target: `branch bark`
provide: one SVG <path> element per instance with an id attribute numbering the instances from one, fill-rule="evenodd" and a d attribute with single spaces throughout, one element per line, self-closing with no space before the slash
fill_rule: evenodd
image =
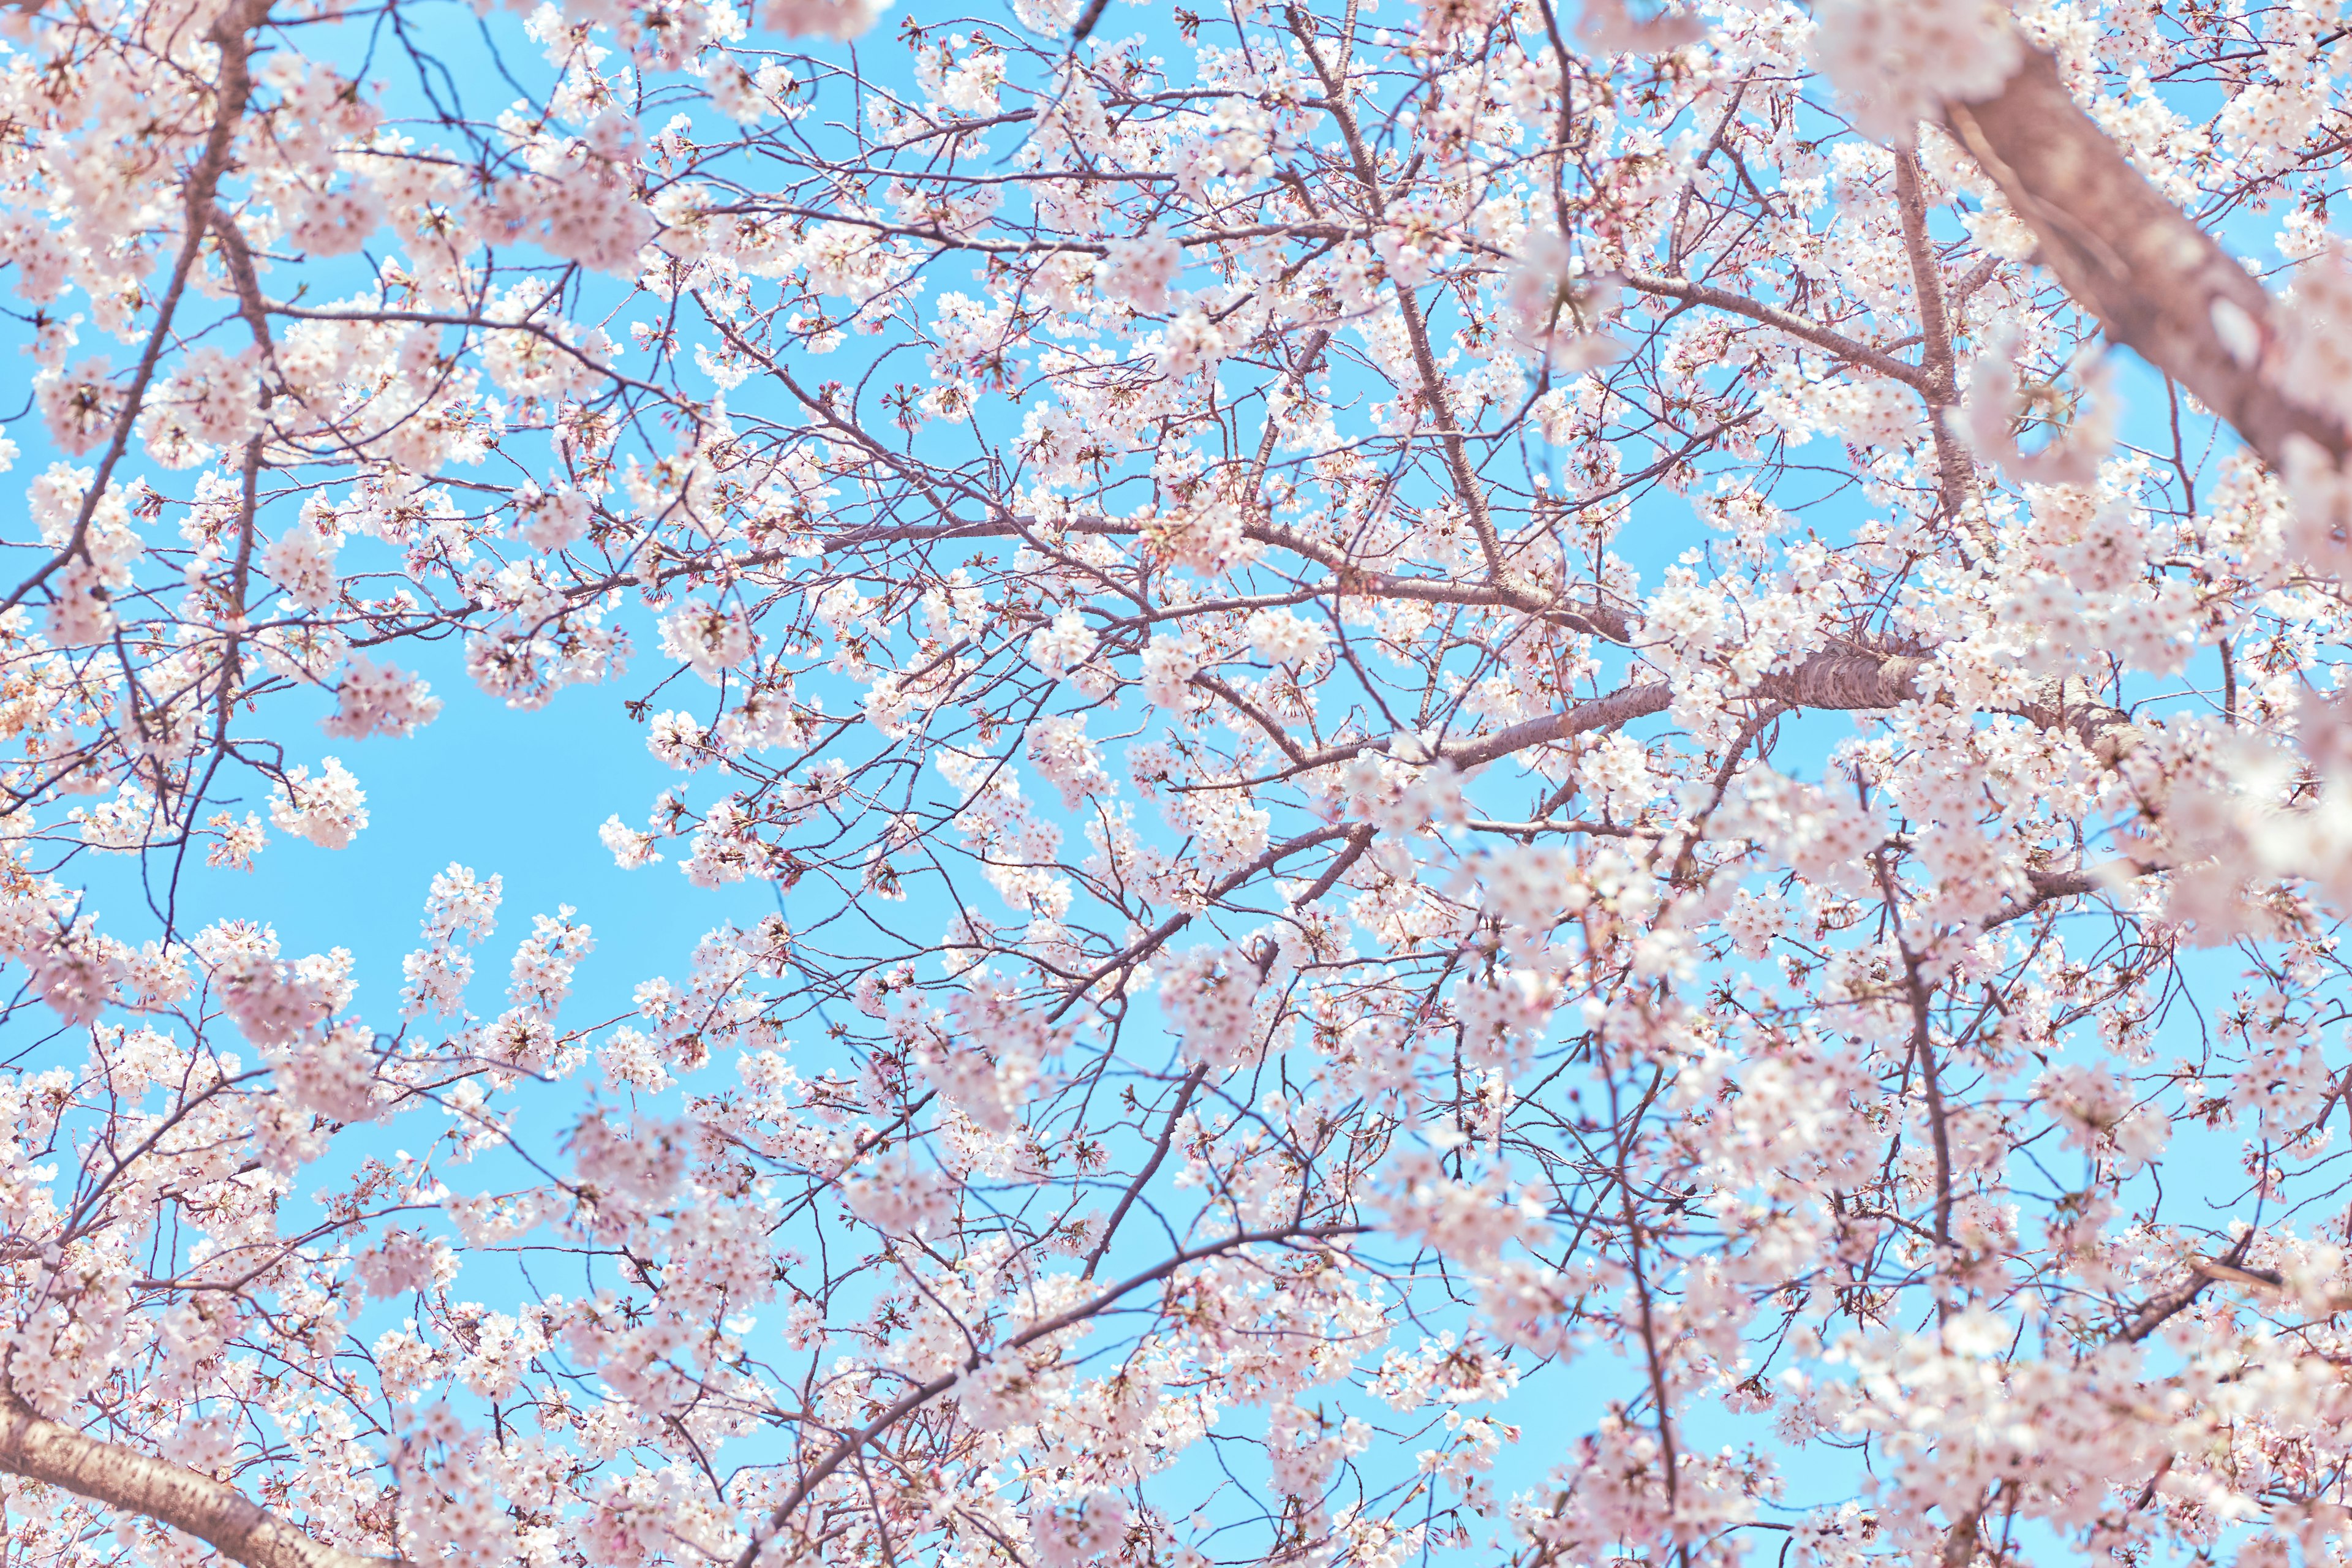
<path id="1" fill-rule="evenodd" d="M 1813 655 L 1789 672 L 1769 676 L 1758 683 L 1755 692 L 1793 707 L 1839 710 L 1857 710 L 1890 707 L 1919 698 L 1918 678 L 1931 662 L 1925 658 L 1860 652 L 1826 652 Z M 2126 711 L 2099 700 L 2081 679 L 2041 682 L 2026 700 L 2004 710 L 2042 729 L 2069 729 L 2104 766 L 2114 767 L 2137 741 L 2139 733 Z"/>
<path id="2" fill-rule="evenodd" d="M 2032 50 L 2000 92 L 1981 103 L 1948 105 L 1946 125 L 2003 194 L 2040 242 L 2040 258 L 2075 300 L 2097 317 L 2110 340 L 2126 345 L 2171 375 L 2229 424 L 2274 468 L 2284 469 L 2293 437 L 2306 437 L 2339 460 L 2347 447 L 2346 432 L 2327 416 L 2287 400 L 2263 372 L 2264 354 L 2276 331 L 2265 287 L 2140 174 L 2068 92 L 2053 56 Z"/>
<path id="3" fill-rule="evenodd" d="M 38 1414 L 13 1390 L 0 1391 L 0 1470 L 63 1489 L 104 1506 L 152 1519 L 195 1537 L 247 1568 L 386 1568 L 391 1560 L 364 1557 L 317 1541 L 291 1523 L 256 1504 L 235 1488 L 196 1470 L 87 1435 Z"/>
<path id="4" fill-rule="evenodd" d="M 1922 698 L 1919 678 L 1932 661 L 1924 658 L 1859 651 L 1826 651 L 1811 655 L 1791 669 L 1765 676 L 1743 694 L 1789 707 L 1848 711 L 1890 708 Z M 1435 755 L 1466 772 L 1537 745 L 1560 742 L 1580 734 L 1615 729 L 1669 709 L 1675 688 L 1665 679 L 1642 679 L 1552 714 L 1515 723 L 1479 739 L 1439 744 Z M 2080 678 L 2043 682 L 2016 706 L 1984 710 L 2023 717 L 2040 728 L 2070 730 L 2104 766 L 2113 767 L 2137 742 L 2139 731 L 2127 712 L 2098 700 Z M 1395 738 L 1384 735 L 1339 744 L 1299 757 L 1274 776 L 1244 781 L 1253 785 L 1352 760 L 1367 752 L 1386 751 Z M 1268 852 L 1278 855 L 1332 836 L 1328 829 Z"/>

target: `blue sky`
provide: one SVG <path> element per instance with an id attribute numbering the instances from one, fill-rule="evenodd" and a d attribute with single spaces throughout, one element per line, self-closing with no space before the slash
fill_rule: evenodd
<path id="1" fill-rule="evenodd" d="M 629 990 L 653 974 L 681 972 L 696 938 L 722 921 L 748 921 L 777 907 L 777 894 L 761 883 L 698 890 L 677 871 L 677 856 L 646 870 L 620 871 L 596 838 L 596 826 L 613 814 L 638 826 L 656 795 L 681 777 L 649 755 L 621 705 L 667 673 L 637 615 L 638 659 L 618 682 L 562 691 L 544 710 L 520 712 L 479 693 L 463 673 L 456 644 L 399 649 L 397 661 L 427 676 L 446 705 L 438 720 L 414 739 L 331 742 L 314 729 L 327 704 L 312 699 L 281 704 L 276 722 L 296 762 L 339 755 L 367 789 L 371 825 L 348 849 L 331 851 L 279 835 L 249 874 L 193 866 L 184 890 L 189 926 L 220 914 L 263 920 L 276 926 L 289 955 L 347 946 L 357 957 L 360 1012 L 385 1028 L 393 1026 L 402 955 L 415 945 L 420 905 L 432 875 L 454 861 L 505 879 L 500 934 L 482 951 L 476 1011 L 494 1014 L 508 956 L 535 914 L 570 903 L 598 940 L 565 1016 L 574 1025 L 630 1011 Z M 1589 1425 L 1603 1395 L 1624 1387 L 1618 1378 L 1551 1371 L 1538 1397 L 1520 1401 L 1507 1415 L 1530 1426 L 1516 1479 L 1525 1482 Z M 513 95 L 490 69 L 470 14 L 450 4 L 426 8 L 444 58 L 481 112 L 495 110 Z M 1707 536 L 1682 500 L 1663 496 L 1644 503 L 1641 526 L 1621 542 L 1650 580 L 1677 551 Z M 70 877 L 87 882 L 108 929 L 134 942 L 142 935 L 136 863 L 94 855 L 76 860 Z M 1780 760 L 1786 769 L 1852 731 L 1848 718 L 1814 719 Z M 1159 8 L 1118 6 L 1104 22 L 1104 36 L 1171 26 Z M 10 426 L 25 451 L 15 479 L 36 473 L 49 460 L 36 418 Z M 539 61 L 510 15 L 489 18 L 519 75 Z M 415 1137 L 406 1124 L 353 1133 L 345 1152 L 387 1152 Z M 2162 406 L 2154 377 L 2127 372 L 2118 380 L 2135 409 Z M 897 14 L 860 50 L 865 62 L 890 70 Z M 660 705 L 707 705 L 708 689 L 689 679 L 672 687 Z M 944 910 L 915 904 L 907 923 L 928 935 Z M 1828 1487 L 1844 1478 L 1832 1466 L 1806 1470 L 1803 1482 Z M 954 269 L 933 274 L 930 292 L 970 286 Z M 690 784 L 698 803 L 719 787 L 708 773 Z M 535 1131 L 552 1132 L 561 1111 L 553 1109 Z M 1806 456 L 1837 463 L 1825 442 Z M 1696 1429 L 1715 1439 L 1717 1423 L 1702 1416 Z M 267 809 L 257 797 L 237 809 Z"/>

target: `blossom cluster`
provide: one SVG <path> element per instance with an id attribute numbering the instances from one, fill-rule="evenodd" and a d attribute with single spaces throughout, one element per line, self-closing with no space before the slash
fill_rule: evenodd
<path id="1" fill-rule="evenodd" d="M 2334 1563 L 2352 1518 L 2352 1234 L 2336 1171 L 2352 900 L 2352 243 L 2339 233 L 2345 7 L 2036 0 L 1639 0 L 1238 4 L 1221 16 L 1043 0 L 952 23 L 863 0 L 548 0 L 481 18 L 497 72 L 454 81 L 400 0 L 368 48 L 349 15 L 267 0 L 144 0 L 0 22 L 0 267 L 34 370 L 5 468 L 33 450 L 0 599 L 1 1235 L 2 1406 L 47 1415 L 96 1490 L 61 1491 L 0 1440 L 4 1543 L 26 1563 L 182 1562 L 257 1505 L 325 1552 L 505 1565 L 1534 1563 L 1997 1567 L 2034 1558 Z M 527 736 L 569 689 L 607 742 L 673 775 L 562 855 L 667 879 L 714 911 L 684 954 L 648 953 L 565 904 L 502 933 L 499 868 L 421 863 L 422 928 L 383 998 L 345 948 L 302 952 L 231 907 L 257 858 L 345 852 L 390 809 L 365 774 L 389 744 L 452 758 L 450 795 L 586 796 L 600 781 L 491 775 L 441 736 L 454 705 Z M 2037 82 L 2041 120 L 2156 228 L 2037 195 L 1996 134 Z M 87 896 L 135 868 L 149 907 Z"/>

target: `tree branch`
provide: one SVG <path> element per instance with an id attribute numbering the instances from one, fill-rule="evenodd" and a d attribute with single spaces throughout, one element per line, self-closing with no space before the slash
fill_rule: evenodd
<path id="1" fill-rule="evenodd" d="M 43 1416 L 13 1390 L 0 1390 L 0 1470 L 63 1489 L 108 1507 L 152 1519 L 195 1537 L 247 1568 L 385 1568 L 390 1560 L 362 1556 L 320 1542 L 254 1502 L 235 1488 L 194 1469 L 79 1431 Z"/>
<path id="2" fill-rule="evenodd" d="M 1164 1262 L 1116 1285 L 1086 1302 L 1038 1322 L 1007 1339 L 996 1352 L 1019 1349 L 1091 1319 L 1131 1291 L 1171 1276 L 1185 1265 L 1242 1247 L 1360 1234 L 1369 1227 L 1353 1225 L 1329 1225 L 1241 1233 L 1196 1247 L 1181 1250 Z M 864 1427 L 844 1438 L 795 1485 L 768 1514 L 765 1532 L 756 1532 L 735 1562 L 735 1568 L 752 1568 L 766 1545 L 821 1484 L 847 1460 L 913 1410 L 953 1387 L 966 1373 L 981 1365 L 981 1354 L 969 1353 L 958 1369 L 912 1388 Z"/>
<path id="3" fill-rule="evenodd" d="M 1920 311 L 1922 382 L 1917 389 L 1928 407 L 1930 431 L 1937 463 L 1939 489 L 1946 519 L 1958 516 L 1970 498 L 1974 487 L 1971 458 L 1966 447 L 1947 426 L 1942 411 L 1959 402 L 1951 325 L 1941 279 L 1940 263 L 1927 228 L 1927 208 L 1915 154 L 1906 148 L 1895 153 L 1895 192 L 1901 229 Z"/>
<path id="4" fill-rule="evenodd" d="M 2347 448 L 2346 432 L 2326 416 L 2288 401 L 2262 372 L 2264 352 L 2273 339 L 2270 296 L 2261 283 L 2141 174 L 2070 94 L 2051 54 L 2033 50 L 1999 94 L 1978 104 L 1948 104 L 1945 122 L 2035 235 L 2042 260 L 2074 300 L 2097 317 L 2109 339 L 2131 348 L 2179 382 L 2235 429 L 2273 468 L 2284 468 L 2292 437 L 2304 436 L 2340 459 Z"/>
<path id="5" fill-rule="evenodd" d="M 1192 1099 L 1209 1070 L 1206 1062 L 1194 1067 L 1183 1079 L 1150 1158 L 1126 1191 L 1106 1223 L 1102 1234 L 1086 1258 L 1080 1279 L 1091 1281 L 1118 1229 L 1142 1190 L 1165 1160 L 1177 1128 Z"/>

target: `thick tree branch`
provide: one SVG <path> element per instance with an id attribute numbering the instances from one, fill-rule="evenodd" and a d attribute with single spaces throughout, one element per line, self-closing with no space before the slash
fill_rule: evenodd
<path id="1" fill-rule="evenodd" d="M 226 1484 L 191 1468 L 92 1436 L 43 1416 L 12 1391 L 0 1389 L 0 1470 L 63 1489 L 107 1507 L 152 1519 L 197 1538 L 247 1568 L 384 1568 L 388 1560 L 362 1556 L 320 1542 Z"/>
<path id="2" fill-rule="evenodd" d="M 2042 260 L 2074 300 L 2097 317 L 2107 335 L 2168 373 L 2233 427 L 2266 461 L 2282 469 L 2292 437 L 2303 435 L 2339 459 L 2347 449 L 2346 433 L 2327 416 L 2288 401 L 2262 372 L 2264 352 L 2273 337 L 2270 297 L 2262 284 L 2142 175 L 2069 94 L 2053 56 L 2034 50 L 2000 92 L 1984 102 L 1948 105 L 1945 122 L 2035 235 Z"/>
<path id="3" fill-rule="evenodd" d="M 1763 676 L 1746 694 L 1793 708 L 1852 711 L 1892 708 L 1924 697 L 1918 679 L 1933 661 L 1926 658 L 1853 651 L 1825 651 L 1810 656 L 1792 669 Z M 1606 695 L 1579 702 L 1558 712 L 1512 724 L 1484 737 L 1436 746 L 1434 755 L 1466 772 L 1537 745 L 1553 743 L 1584 733 L 1611 730 L 1666 710 L 1673 702 L 1673 682 L 1638 679 Z M 2112 768 L 2137 742 L 2139 732 L 2126 711 L 2098 700 L 2079 678 L 2041 683 L 2022 703 L 1986 710 L 2021 716 L 2042 729 L 2062 728 L 2072 731 L 2102 764 Z M 1387 751 L 1397 737 L 1380 736 L 1337 745 L 1297 757 L 1275 779 L 1350 761 L 1367 752 Z M 1257 777 L 1224 787 L 1264 784 L 1273 779 Z"/>

